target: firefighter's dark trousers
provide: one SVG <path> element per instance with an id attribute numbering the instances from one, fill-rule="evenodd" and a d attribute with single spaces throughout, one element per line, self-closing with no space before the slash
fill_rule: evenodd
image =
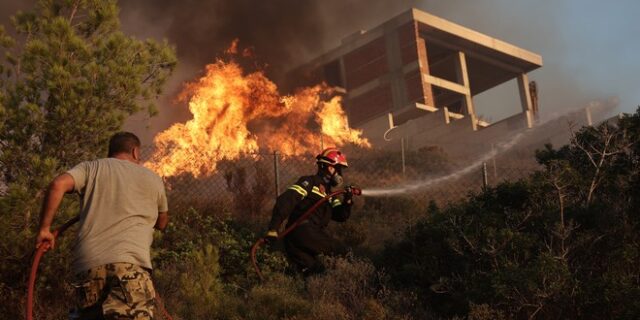
<path id="1" fill-rule="evenodd" d="M 343 255 L 347 253 L 346 247 L 339 241 L 330 236 L 321 228 L 311 222 L 307 222 L 300 225 L 286 237 L 284 242 L 287 255 L 290 261 L 298 271 L 302 272 L 304 276 L 320 273 L 324 271 L 324 266 L 318 257 L 320 254 L 327 255 Z"/>

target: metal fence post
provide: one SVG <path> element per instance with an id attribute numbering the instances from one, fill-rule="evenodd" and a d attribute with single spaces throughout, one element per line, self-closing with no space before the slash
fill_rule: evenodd
<path id="1" fill-rule="evenodd" d="M 278 151 L 274 151 L 273 155 L 274 159 L 274 170 L 275 190 L 275 197 L 277 198 L 279 194 L 279 168 Z"/>
<path id="2" fill-rule="evenodd" d="M 482 171 L 483 184 L 483 188 L 487 188 L 488 184 L 487 169 L 487 163 L 485 162 L 483 162 Z"/>
<path id="3" fill-rule="evenodd" d="M 494 181 L 498 181 L 497 170 L 496 160 L 495 147 L 493 143 L 491 144 L 492 150 L 492 151 L 494 154 L 492 158 L 493 173 Z"/>

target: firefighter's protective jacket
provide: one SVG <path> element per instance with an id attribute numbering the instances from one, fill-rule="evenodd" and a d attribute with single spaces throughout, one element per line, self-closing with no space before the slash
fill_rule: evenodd
<path id="1" fill-rule="evenodd" d="M 307 210 L 331 192 L 330 188 L 318 174 L 311 176 L 304 176 L 299 179 L 277 198 L 276 203 L 274 207 L 271 221 L 269 225 L 269 230 L 278 230 L 284 220 L 288 219 L 287 226 L 290 225 L 303 215 Z M 343 204 L 341 200 L 336 197 L 333 197 L 318 207 L 308 220 L 311 223 L 321 228 L 326 227 L 331 220 L 342 222 L 346 221 L 350 217 L 351 204 Z"/>

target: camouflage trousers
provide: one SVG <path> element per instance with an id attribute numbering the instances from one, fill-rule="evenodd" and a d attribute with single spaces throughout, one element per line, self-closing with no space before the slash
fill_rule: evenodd
<path id="1" fill-rule="evenodd" d="M 76 288 L 77 298 L 75 316 L 79 319 L 87 320 L 100 319 L 154 319 L 155 305 L 154 301 L 155 293 L 149 271 L 139 266 L 129 263 L 113 263 L 96 267 L 76 275 L 72 285 Z"/>

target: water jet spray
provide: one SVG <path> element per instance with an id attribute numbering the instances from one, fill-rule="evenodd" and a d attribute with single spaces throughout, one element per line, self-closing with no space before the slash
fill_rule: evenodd
<path id="1" fill-rule="evenodd" d="M 497 144 L 494 149 L 480 156 L 477 160 L 470 164 L 451 173 L 439 176 L 428 178 L 422 181 L 413 181 L 405 183 L 395 187 L 381 188 L 368 188 L 362 190 L 362 195 L 368 197 L 376 197 L 395 196 L 409 194 L 417 192 L 450 180 L 459 178 L 477 169 L 483 164 L 497 155 L 511 149 L 527 135 L 538 130 L 548 123 L 563 117 L 584 110 L 579 108 L 551 114 L 544 118 L 544 120 L 539 120 L 533 128 L 521 132 L 507 140 Z"/>
<path id="2" fill-rule="evenodd" d="M 448 174 L 431 178 L 425 181 L 417 181 L 409 182 L 397 187 L 387 188 L 380 188 L 362 189 L 362 195 L 368 197 L 374 197 L 393 196 L 413 193 L 428 188 L 446 181 L 456 179 L 469 173 L 479 167 L 488 160 L 494 157 L 499 153 L 506 151 L 514 146 L 524 137 L 525 133 L 523 132 L 518 134 L 506 142 L 497 145 L 495 149 L 482 155 L 478 160 L 460 169 Z"/>

